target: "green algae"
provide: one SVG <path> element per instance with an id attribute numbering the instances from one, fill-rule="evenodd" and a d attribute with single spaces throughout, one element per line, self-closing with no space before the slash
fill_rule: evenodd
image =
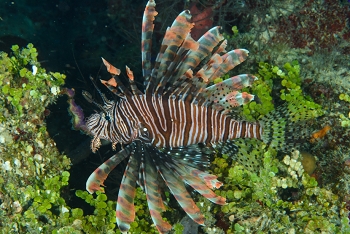
<path id="1" fill-rule="evenodd" d="M 214 206 L 203 199 L 200 201 L 204 204 L 202 209 L 207 219 L 212 220 L 204 230 L 208 233 L 217 233 L 220 229 L 227 233 L 348 233 L 350 229 L 348 215 L 348 211 L 345 206 L 343 191 L 324 185 L 320 186 L 315 178 L 303 171 L 299 152 L 295 151 L 281 159 L 275 150 L 268 148 L 261 142 L 253 142 L 257 149 L 263 149 L 263 152 L 253 151 L 244 155 L 252 158 L 242 159 L 243 158 L 231 159 L 226 155 L 217 155 L 211 165 L 212 172 L 217 175 L 224 184 L 216 193 L 227 198 L 227 205 L 220 207 Z M 301 86 L 300 67 L 297 61 L 284 64 L 283 68 L 260 61 L 258 73 L 259 80 L 255 81 L 252 86 L 243 90 L 257 96 L 258 100 L 242 107 L 242 116 L 249 121 L 259 119 L 275 108 L 272 101 L 289 103 L 288 108 L 294 119 L 312 119 L 322 115 L 326 112 L 308 96 L 303 93 Z M 305 106 L 306 112 L 297 111 L 293 106 Z M 343 126 L 348 126 L 346 117 L 341 116 Z M 338 96 L 340 100 L 348 101 L 346 94 Z M 345 179 L 337 185 L 347 187 L 347 183 Z M 234 143 L 239 146 L 243 140 L 238 139 Z M 252 165 L 252 160 L 257 161 L 258 167 Z M 245 144 L 240 148 L 244 150 Z M 214 210 L 207 211 L 209 207 Z"/>
<path id="2" fill-rule="evenodd" d="M 5 53 L 1 53 L 0 68 L 1 97 L 0 126 L 0 145 L 2 169 L 0 176 L 0 189 L 1 195 L 0 224 L 1 230 L 7 233 L 120 233 L 115 224 L 115 201 L 109 201 L 105 194 L 99 193 L 95 196 L 89 194 L 85 191 L 76 190 L 76 195 L 95 208 L 93 214 L 85 214 L 81 208 L 70 208 L 63 197 L 65 189 L 69 182 L 69 159 L 59 153 L 53 140 L 48 136 L 43 114 L 45 107 L 56 100 L 60 87 L 64 81 L 64 75 L 57 73 L 47 73 L 36 60 L 37 52 L 31 44 L 23 50 L 13 46 L 14 56 L 10 57 Z M 207 218 L 204 229 L 208 233 L 224 233 L 217 220 L 220 216 L 228 225 L 225 233 L 247 233 L 251 232 L 262 233 L 311 233 L 315 232 L 336 233 L 350 233 L 345 205 L 334 191 L 319 186 L 316 180 L 300 170 L 300 155 L 296 152 L 278 160 L 275 150 L 262 148 L 261 165 L 258 172 L 250 171 L 239 163 L 231 161 L 226 155 L 217 156 L 212 163 L 212 170 L 225 185 L 215 192 L 227 198 L 227 206 L 216 206 L 200 196 L 197 203 Z M 309 98 L 304 96 L 300 90 L 300 82 L 297 75 L 298 67 L 293 63 L 281 69 L 261 63 L 261 76 L 257 84 L 253 89 L 262 101 L 261 106 L 254 104 L 249 105 L 247 115 L 255 117 L 263 115 L 273 108 L 271 104 L 272 79 L 277 79 L 282 86 L 280 98 L 289 101 L 303 102 L 315 107 Z M 144 193 L 138 187 L 135 200 L 136 217 L 130 228 L 130 233 L 157 233 L 150 218 Z M 174 224 L 174 233 L 180 233 L 183 228 L 182 224 Z M 35 66 L 37 70 L 36 74 L 28 69 L 28 65 Z M 172 210 L 168 209 L 169 214 L 173 214 Z"/>
<path id="3" fill-rule="evenodd" d="M 83 209 L 77 208 L 72 209 L 68 206 L 64 197 L 68 195 L 66 190 L 69 183 L 70 172 L 66 171 L 70 168 L 70 160 L 58 152 L 55 142 L 50 138 L 46 130 L 46 124 L 44 120 L 44 112 L 46 107 L 57 99 L 60 91 L 60 86 L 64 83 L 65 75 L 55 72 L 46 72 L 37 60 L 37 51 L 30 43 L 27 48 L 21 49 L 17 46 L 12 46 L 13 56 L 9 57 L 6 53 L 0 52 L 0 82 L 2 86 L 0 93 L 1 108 L 0 113 L 0 140 L 1 164 L 2 168 L 0 176 L 1 207 L 0 212 L 0 229 L 5 233 L 114 233 L 115 223 L 113 201 L 106 202 L 107 198 L 103 193 L 92 199 L 96 207 L 94 215 L 84 215 Z M 106 220 L 110 217 L 110 222 L 106 225 Z M 28 69 L 32 67 L 32 72 Z"/>
<path id="4" fill-rule="evenodd" d="M 206 217 L 212 218 L 213 214 L 222 214 L 224 220 L 229 227 L 225 231 L 225 233 L 302 233 L 312 233 L 316 232 L 333 233 L 345 233 L 350 230 L 345 203 L 341 201 L 340 197 L 330 190 L 320 187 L 315 179 L 307 174 L 302 168 L 300 152 L 295 151 L 290 155 L 286 155 L 282 161 L 276 159 L 276 152 L 270 149 L 265 151 L 263 158 L 263 164 L 258 173 L 253 172 L 246 169 L 241 165 L 234 161 L 228 164 L 225 154 L 221 157 L 216 157 L 212 165 L 212 170 L 219 173 L 219 179 L 224 180 L 224 185 L 221 189 L 216 191 L 218 195 L 227 197 L 227 205 L 214 207 L 203 199 L 200 200 L 205 204 L 202 210 Z M 214 211 L 207 212 L 208 207 L 213 207 Z"/>
<path id="5" fill-rule="evenodd" d="M 0 82 L 2 87 L 0 91 L 0 140 L 1 164 L 2 168 L 0 178 L 1 205 L 0 214 L 1 219 L 0 226 L 3 233 L 46 233 L 73 223 L 68 221 L 62 221 L 63 217 L 69 214 L 65 201 L 61 195 L 62 189 L 68 185 L 70 160 L 58 152 L 55 142 L 49 137 L 44 120 L 44 112 L 46 107 L 57 99 L 60 87 L 64 82 L 65 77 L 63 74 L 46 72 L 37 60 L 37 51 L 30 43 L 27 48 L 21 49 L 17 46 L 12 46 L 13 56 L 9 57 L 6 53 L 0 51 Z M 33 70 L 27 70 L 31 66 Z"/>
<path id="6" fill-rule="evenodd" d="M 323 114 L 323 111 L 320 105 L 316 104 L 311 98 L 303 93 L 301 86 L 300 66 L 298 62 L 295 60 L 290 63 L 285 63 L 283 68 L 264 62 L 260 62 L 257 76 L 259 79 L 253 83 L 252 88 L 245 88 L 244 90 L 257 96 L 258 101 L 249 103 L 248 105 L 244 105 L 243 108 L 242 115 L 248 120 L 255 120 L 265 115 L 275 108 L 272 100 L 276 97 L 273 97 L 274 93 L 279 92 L 279 99 L 288 103 L 292 103 L 297 106 L 299 105 L 303 105 L 308 108 L 314 110 L 310 117 L 317 117 Z"/>
<path id="7" fill-rule="evenodd" d="M 339 95 L 339 99 L 342 100 L 343 100 L 350 103 L 350 96 L 347 94 L 342 93 Z"/>
<path id="8" fill-rule="evenodd" d="M 36 111 L 41 113 L 48 104 L 53 102 L 59 92 L 59 87 L 64 84 L 65 75 L 55 72 L 51 72 L 47 73 L 44 68 L 42 68 L 37 60 L 38 53 L 31 43 L 27 47 L 20 50 L 16 45 L 12 46 L 13 56 L 9 57 L 6 53 L 2 52 L 0 54 L 1 63 L 0 66 L 0 82 L 3 104 L 11 104 L 13 108 L 7 108 L 12 112 L 14 117 L 21 117 L 23 114 L 28 113 L 28 110 L 35 110 L 35 106 L 40 104 L 41 108 L 37 107 Z M 28 69 L 30 66 L 31 70 Z"/>
<path id="9" fill-rule="evenodd" d="M 86 191 L 76 190 L 76 196 L 84 200 L 89 204 L 94 207 L 94 213 L 91 215 L 87 215 L 83 217 L 82 222 L 82 231 L 89 233 L 121 233 L 116 226 L 115 219 L 116 221 L 115 212 L 116 202 L 108 200 L 107 196 L 99 191 L 97 192 L 97 196 L 94 196 Z M 157 231 L 152 223 L 151 217 L 150 217 L 147 205 L 146 196 L 142 190 L 139 186 L 136 190 L 135 201 L 135 212 L 136 214 L 135 221 L 130 224 L 130 233 L 157 233 Z"/>
<path id="10" fill-rule="evenodd" d="M 115 218 L 115 208 L 116 202 L 108 201 L 106 194 L 100 193 L 94 196 L 84 191 L 76 190 L 76 196 L 83 199 L 94 208 L 94 213 L 90 215 L 84 213 L 81 208 L 72 208 L 68 206 L 64 197 L 69 196 L 66 191 L 69 184 L 70 173 L 66 170 L 70 169 L 70 160 L 58 152 L 55 142 L 48 136 L 44 119 L 45 108 L 56 100 L 64 83 L 65 75 L 55 72 L 46 72 L 37 60 L 37 51 L 31 43 L 25 48 L 21 49 L 17 46 L 12 46 L 13 56 L 9 57 L 6 53 L 0 51 L 0 83 L 2 87 L 0 91 L 0 160 L 1 164 L 0 185 L 1 202 L 0 217 L 0 230 L 5 233 L 121 233 L 116 227 Z M 149 215 L 145 196 L 142 191 L 138 188 L 135 203 L 136 212 L 138 216 L 131 225 L 130 232 L 145 233 L 156 233 Z M 28 69 L 32 67 L 32 72 Z"/>

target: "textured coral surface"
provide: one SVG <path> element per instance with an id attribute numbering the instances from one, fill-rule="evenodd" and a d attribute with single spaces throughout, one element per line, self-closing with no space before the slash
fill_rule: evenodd
<path id="1" fill-rule="evenodd" d="M 317 107 L 316 117 L 307 122 L 309 137 L 299 151 L 277 152 L 257 142 L 250 143 L 257 148 L 249 149 L 254 159 L 239 158 L 233 159 L 219 153 L 213 157 L 211 171 L 219 176 L 225 186 L 215 193 L 227 198 L 228 204 L 224 206 L 216 206 L 198 197 L 197 203 L 206 217 L 206 227 L 198 227 L 182 220 L 184 213 L 179 212 L 172 196 L 167 193 L 167 219 L 174 224 L 174 233 L 181 233 L 183 229 L 205 233 L 241 233 L 258 232 L 267 233 L 350 233 L 348 214 L 350 205 L 349 167 L 350 149 L 350 123 L 349 24 L 349 6 L 347 1 L 322 1 L 318 0 L 298 1 L 262 1 L 236 0 L 231 1 L 159 1 L 154 45 L 158 43 L 165 29 L 182 9 L 196 6 L 202 16 L 210 12 L 210 19 L 206 19 L 205 24 L 222 25 L 229 45 L 233 48 L 242 47 L 250 50 L 250 58 L 244 66 L 244 70 L 256 74 L 260 80 L 249 90 L 261 100 L 240 108 L 237 115 L 249 120 L 258 119 L 283 102 L 294 101 Z M 114 152 L 109 152 L 110 147 L 102 148 L 98 154 L 90 155 L 89 138 L 71 130 L 65 97 L 58 98 L 64 82 L 76 90 L 76 100 L 86 113 L 93 113 L 93 107 L 84 101 L 81 95 L 81 89 L 93 90 L 88 78 L 81 78 L 79 67 L 84 77 L 101 76 L 99 69 L 101 56 L 113 58 L 119 68 L 128 65 L 135 71 L 135 78 L 140 74 L 140 58 L 139 33 L 145 1 L 85 1 L 83 5 L 76 1 L 42 2 L 21 0 L 17 1 L 2 1 L 0 9 L 0 51 L 0 67 L 0 190 L 0 230 L 6 233 L 118 233 L 115 223 L 115 200 L 122 173 L 116 173 L 110 181 L 106 181 L 106 194 L 91 195 L 84 191 L 85 181 L 96 165 L 101 163 Z M 138 189 L 136 197 L 137 220 L 131 225 L 131 233 L 156 233 L 148 213 L 145 195 Z M 303 152 L 313 155 L 316 166 L 311 175 L 303 171 Z M 252 170 L 246 166 L 253 162 L 261 166 Z M 67 78 L 62 74 L 45 70 L 56 70 L 66 74 Z M 38 48 L 32 46 L 27 43 L 32 41 Z M 64 154 L 71 155 L 71 161 Z"/>

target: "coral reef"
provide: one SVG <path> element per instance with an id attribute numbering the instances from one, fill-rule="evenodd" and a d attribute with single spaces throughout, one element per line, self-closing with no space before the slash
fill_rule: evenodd
<path id="1" fill-rule="evenodd" d="M 350 15 L 350 11 L 345 4 L 343 5 L 336 1 L 329 0 L 323 1 L 307 0 L 300 9 L 285 17 L 280 18 L 275 38 L 276 40 L 283 41 L 287 38 L 287 43 L 290 43 L 292 48 L 308 48 L 312 54 L 316 50 L 320 50 L 325 49 L 329 51 L 343 40 L 348 40 L 350 37 L 350 32 L 347 27 L 347 20 Z M 343 47 L 343 52 L 350 53 L 349 46 Z"/>
<path id="2" fill-rule="evenodd" d="M 312 154 L 315 160 L 311 162 L 314 171 L 306 173 L 307 168 L 302 168 L 303 161 L 299 153 L 278 154 L 262 145 L 257 145 L 260 165 L 258 172 L 253 172 L 224 155 L 216 155 L 211 168 L 225 183 L 225 187 L 215 192 L 228 198 L 228 205 L 219 207 L 199 198 L 197 204 L 207 216 L 205 233 L 287 232 L 291 233 L 334 232 L 350 233 L 347 215 L 350 208 L 349 162 L 350 128 L 350 101 L 349 44 L 349 9 L 346 1 L 293 1 L 259 1 L 237 0 L 224 2 L 212 12 L 213 24 L 221 25 L 228 31 L 232 28 L 234 35 L 225 34 L 230 46 L 250 49 L 250 59 L 246 65 L 260 77 L 250 91 L 258 97 L 257 101 L 245 106 L 240 114 L 249 120 L 258 119 L 284 101 L 303 102 L 316 108 L 315 116 L 323 115 L 307 122 L 311 132 L 302 153 Z M 79 190 L 70 193 L 68 187 L 72 180 L 69 173 L 70 161 L 56 149 L 56 144 L 48 135 L 45 121 L 49 104 L 55 102 L 65 80 L 62 74 L 46 72 L 37 61 L 37 50 L 31 45 L 24 49 L 14 46 L 10 55 L 0 52 L 0 154 L 2 170 L 0 176 L 0 230 L 9 233 L 118 233 L 114 223 L 115 203 L 103 194 L 91 195 Z M 68 71 L 72 77 L 78 77 L 72 56 L 67 56 L 67 52 L 73 50 L 84 74 L 97 73 L 99 56 L 109 54 L 122 65 L 132 63 L 135 68 L 139 62 L 138 25 L 139 18 L 129 15 L 141 15 L 144 2 L 138 1 L 139 7 L 126 1 L 110 1 L 99 11 L 102 3 L 93 3 L 82 6 L 62 0 L 57 7 L 48 2 L 27 11 L 23 0 L 1 8 L 8 13 L 1 16 L 6 28 L 2 26 L 1 45 L 14 41 L 14 35 L 8 36 L 9 32 L 15 32 L 16 40 L 36 42 L 44 59 L 52 59 L 44 65 L 52 68 L 60 64 L 60 71 Z M 131 233 L 150 233 L 155 232 L 145 204 L 145 198 L 138 188 L 136 203 L 139 218 L 132 224 Z M 183 1 L 165 1 L 159 4 L 160 19 L 156 23 L 156 34 L 170 24 L 164 22 L 183 9 Z M 183 214 L 169 208 L 166 213 L 170 222 L 175 223 L 180 221 Z M 69 207 L 68 202 L 74 197 L 88 203 L 77 208 Z M 201 11 L 214 6 L 214 1 L 202 1 Z M 314 134 L 328 126 L 330 130 L 321 138 Z M 47 33 L 54 26 L 58 31 L 69 30 L 66 34 Z M 184 227 L 179 223 L 174 225 L 174 233 L 180 233 Z M 79 94 L 82 85 L 71 81 Z M 199 1 L 186 1 L 187 6 L 192 6 Z M 68 16 L 73 11 L 79 16 L 73 19 Z M 166 203 L 173 203 L 173 197 L 167 196 Z M 21 5 L 21 18 L 15 6 Z M 66 26 L 68 21 L 73 23 L 71 27 Z M 59 9 L 53 13 L 48 9 Z"/>
<path id="3" fill-rule="evenodd" d="M 277 66 L 274 66 L 268 63 L 262 62 L 259 63 L 259 67 L 258 74 L 259 80 L 254 83 L 251 88 L 247 89 L 255 95 L 256 95 L 256 101 L 243 106 L 243 115 L 246 119 L 251 120 L 256 119 L 270 112 L 274 107 L 274 105 L 280 105 L 284 101 L 303 105 L 314 110 L 310 117 L 314 117 L 322 115 L 323 112 L 320 105 L 313 102 L 308 96 L 304 95 L 301 86 L 300 66 L 296 60 L 291 63 L 285 63 L 282 69 Z"/>
<path id="4" fill-rule="evenodd" d="M 316 179 L 304 172 L 299 151 L 295 151 L 290 155 L 285 155 L 281 161 L 276 158 L 276 153 L 272 150 L 266 150 L 262 157 L 263 163 L 258 174 L 245 169 L 245 168 L 236 162 L 227 162 L 227 156 L 216 157 L 213 163 L 213 171 L 219 174 L 224 181 L 224 189 L 217 191 L 218 194 L 227 198 L 228 205 L 220 207 L 212 207 L 210 211 L 206 213 L 208 216 L 208 220 L 212 220 L 212 213 L 216 214 L 216 218 L 221 217 L 216 223 L 217 227 L 222 229 L 227 233 L 267 232 L 272 233 L 312 233 L 316 232 L 335 233 L 346 233 L 350 231 L 345 204 L 338 195 L 325 188 L 319 187 Z M 203 200 L 204 206 L 203 210 L 209 210 L 210 205 Z M 213 226 L 209 226 L 205 229 L 209 233 Z"/>
<path id="5" fill-rule="evenodd" d="M 17 46 L 12 47 L 13 56 L 9 57 L 6 53 L 0 51 L 0 83 L 2 87 L 0 91 L 1 112 L 0 121 L 0 161 L 2 169 L 0 176 L 0 228 L 3 233 L 121 233 L 115 227 L 115 202 L 109 201 L 105 194 L 99 193 L 94 197 L 85 191 L 77 190 L 74 195 L 85 200 L 94 210 L 93 214 L 89 214 L 81 208 L 72 208 L 67 204 L 70 199 L 69 187 L 70 173 L 70 160 L 56 149 L 56 145 L 47 132 L 45 121 L 47 106 L 55 101 L 59 95 L 65 78 L 63 74 L 44 71 L 37 59 L 38 52 L 30 43 L 27 48 L 21 49 Z M 144 193 L 138 187 L 135 206 L 138 217 L 131 225 L 131 233 L 156 233 L 156 229 L 150 225 L 152 222 L 148 212 Z M 180 233 L 183 226 L 179 224 L 174 227 L 175 233 Z M 63 93 L 73 96 L 72 90 L 64 89 Z M 80 109 L 76 109 L 71 112 L 79 113 Z M 32 68 L 31 72 L 28 68 Z"/>
<path id="6" fill-rule="evenodd" d="M 0 227 L 4 233 L 9 233 L 46 232 L 54 229 L 61 214 L 65 213 L 65 201 L 61 196 L 61 188 L 68 185 L 69 174 L 68 170 L 70 162 L 68 158 L 58 152 L 54 141 L 49 136 L 46 130 L 46 125 L 44 121 L 46 107 L 57 99 L 60 87 L 64 82 L 65 76 L 59 73 L 47 72 L 42 68 L 37 60 L 38 53 L 31 43 L 25 48 L 20 50 L 18 46 L 12 46 L 13 56 L 9 57 L 6 53 L 0 51 L 0 83 L 1 87 L 0 94 L 0 140 L 1 167 L 0 184 L 1 206 L 0 214 L 1 218 Z"/>
<path id="7" fill-rule="evenodd" d="M 265 9 L 266 15 L 265 19 L 258 13 L 252 11 L 253 15 L 249 30 L 244 30 L 243 26 L 239 26 L 239 35 L 234 37 L 227 37 L 229 45 L 244 44 L 252 52 L 252 56 L 259 64 L 258 68 L 251 67 L 256 70 L 259 75 L 259 81 L 252 88 L 252 93 L 258 96 L 257 104 L 247 105 L 243 111 L 245 118 L 250 119 L 255 119 L 260 117 L 265 108 L 272 109 L 274 104 L 280 104 L 282 99 L 286 101 L 293 99 L 303 100 L 314 105 L 321 115 L 313 120 L 307 122 L 309 139 L 302 149 L 303 153 L 311 154 L 316 160 L 316 167 L 311 176 L 315 178 L 321 188 L 326 189 L 339 196 L 339 200 L 349 204 L 349 172 L 346 165 L 348 159 L 350 140 L 349 116 L 350 108 L 348 104 L 350 88 L 350 74 L 348 68 L 349 55 L 348 50 L 350 43 L 348 36 L 349 28 L 348 22 L 349 14 L 349 3 L 345 1 L 314 1 L 295 1 L 293 8 L 286 2 L 285 6 L 280 8 L 279 14 L 274 14 L 275 8 L 274 1 L 268 1 L 273 3 Z M 290 61 L 298 60 L 298 64 Z M 244 4 L 245 9 L 250 5 Z M 344 218 L 343 223 L 348 223 Z M 256 51 L 257 56 L 253 56 Z M 293 77 L 289 77 L 290 73 Z M 279 76 L 284 75 L 288 77 Z"/>
<path id="8" fill-rule="evenodd" d="M 248 171 L 249 167 L 245 168 L 243 163 L 231 162 L 225 155 L 215 158 L 212 169 L 215 174 L 219 174 L 224 182 L 224 189 L 216 192 L 228 199 L 228 205 L 221 208 L 214 208 L 215 212 L 207 213 L 210 221 L 215 213 L 216 223 L 214 224 L 226 233 L 265 232 L 305 233 L 322 232 L 349 232 L 348 208 L 344 205 L 349 203 L 348 197 L 349 189 L 348 179 L 350 173 L 344 169 L 346 160 L 339 152 L 348 152 L 344 147 L 340 148 L 336 147 L 326 152 L 320 152 L 320 147 L 328 141 L 339 139 L 339 144 L 349 145 L 348 136 L 348 127 L 345 123 L 347 118 L 343 115 L 338 116 L 338 121 L 332 120 L 332 128 L 327 121 L 335 115 L 320 106 L 332 108 L 328 105 L 324 105 L 324 100 L 338 98 L 343 101 L 347 101 L 346 94 L 337 95 L 334 91 L 330 92 L 328 87 L 318 87 L 323 96 L 317 95 L 318 104 L 312 101 L 311 97 L 307 96 L 308 83 L 301 80 L 299 63 L 294 60 L 291 64 L 286 62 L 282 69 L 264 62 L 260 62 L 258 72 L 259 80 L 248 90 L 258 97 L 257 101 L 243 107 L 242 113 L 245 119 L 256 119 L 262 116 L 274 107 L 273 103 L 280 104 L 281 100 L 289 102 L 301 103 L 314 109 L 311 118 L 322 116 L 320 122 L 309 121 L 308 127 L 316 130 L 308 135 L 311 144 L 303 148 L 317 155 L 318 159 L 306 152 L 294 151 L 291 156 L 286 155 L 282 158 L 270 149 L 265 149 L 263 154 L 252 150 L 251 155 L 260 155 L 257 159 L 264 162 L 263 167 L 256 172 Z M 219 231 L 211 226 L 205 230 L 209 233 Z M 257 149 L 264 149 L 265 145 L 259 146 L 254 142 Z M 238 158 L 238 162 L 245 160 Z M 342 130 L 338 129 L 342 125 Z"/>
<path id="9" fill-rule="evenodd" d="M 317 166 L 316 162 L 316 158 L 312 155 L 309 153 L 305 152 L 301 152 L 301 156 L 302 156 L 301 162 L 303 166 L 305 172 L 311 176 L 316 168 Z"/>

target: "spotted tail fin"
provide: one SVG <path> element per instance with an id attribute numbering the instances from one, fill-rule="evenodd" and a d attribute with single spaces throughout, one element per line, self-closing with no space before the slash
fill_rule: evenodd
<path id="1" fill-rule="evenodd" d="M 260 140 L 254 138 L 246 139 L 240 138 L 229 140 L 218 145 L 218 146 L 222 154 L 226 154 L 244 166 L 247 170 L 258 173 L 263 159 L 264 150 L 268 147 L 285 152 L 289 152 L 304 143 L 306 136 L 309 136 L 307 127 L 305 125 L 306 120 L 317 117 L 320 114 L 318 110 L 304 105 L 298 105 L 291 103 L 287 103 L 266 114 L 259 122 L 260 126 L 263 128 L 261 138 Z"/>
<path id="2" fill-rule="evenodd" d="M 222 149 L 221 148 L 221 153 L 227 155 L 236 161 L 237 161 L 242 165 L 249 171 L 258 173 L 261 165 L 262 165 L 263 155 L 263 149 L 265 148 L 264 143 L 259 140 L 253 138 L 247 139 L 239 138 L 234 140 L 230 140 L 226 142 L 221 145 Z"/>
<path id="3" fill-rule="evenodd" d="M 263 129 L 262 139 L 268 146 L 278 150 L 286 151 L 286 152 L 290 151 L 298 145 L 303 142 L 305 142 L 305 138 L 308 132 L 304 122 L 309 119 L 317 117 L 319 115 L 319 111 L 311 107 L 307 107 L 306 105 L 302 104 L 286 103 L 272 111 L 263 117 L 259 122 Z"/>

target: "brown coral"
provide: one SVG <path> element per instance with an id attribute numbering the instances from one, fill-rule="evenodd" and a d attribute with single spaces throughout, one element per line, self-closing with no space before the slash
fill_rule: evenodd
<path id="1" fill-rule="evenodd" d="M 350 14 L 348 7 L 344 6 L 338 1 L 328 0 L 322 1 L 308 0 L 304 5 L 299 12 L 295 12 L 286 17 L 282 17 L 279 22 L 277 32 L 275 39 L 277 41 L 287 41 L 295 48 L 309 48 L 312 52 L 318 49 L 325 49 L 330 50 L 332 46 L 339 44 L 340 40 L 349 40 L 349 29 L 347 26 L 347 19 L 349 18 Z"/>

